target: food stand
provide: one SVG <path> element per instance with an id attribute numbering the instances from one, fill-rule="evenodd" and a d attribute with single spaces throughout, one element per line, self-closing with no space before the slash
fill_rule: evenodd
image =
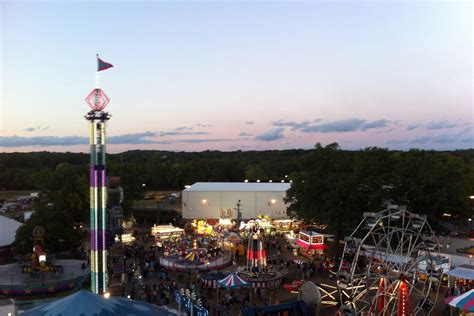
<path id="1" fill-rule="evenodd" d="M 300 247 L 301 256 L 302 255 L 308 258 L 313 258 L 313 257 L 322 255 L 324 249 L 328 248 L 328 246 L 324 244 L 324 235 L 313 231 L 300 231 L 296 244 Z"/>
<path id="2" fill-rule="evenodd" d="M 183 236 L 184 234 L 184 229 L 179 228 L 171 225 L 157 225 L 155 224 L 151 229 L 151 233 L 154 237 L 156 242 L 160 244 L 161 244 L 163 240 L 166 240 L 172 238 L 178 238 Z"/>

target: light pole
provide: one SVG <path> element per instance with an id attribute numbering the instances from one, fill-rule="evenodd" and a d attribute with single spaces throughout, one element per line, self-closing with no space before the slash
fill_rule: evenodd
<path id="1" fill-rule="evenodd" d="M 237 227 L 240 227 L 240 222 L 242 218 L 241 208 L 242 204 L 241 205 L 241 200 L 239 199 L 236 204 L 236 206 L 238 207 L 234 208 L 237 212 Z"/>
<path id="2" fill-rule="evenodd" d="M 470 201 L 470 212 L 468 220 L 469 222 L 469 229 L 472 230 L 472 224 L 474 213 L 473 203 L 474 199 L 474 195 L 470 195 L 469 197 Z"/>

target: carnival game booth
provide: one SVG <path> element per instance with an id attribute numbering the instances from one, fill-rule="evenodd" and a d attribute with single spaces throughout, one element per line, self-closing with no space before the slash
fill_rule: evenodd
<path id="1" fill-rule="evenodd" d="M 289 232 L 299 228 L 299 226 L 301 223 L 301 221 L 292 219 L 277 219 L 272 221 L 273 226 L 279 231 L 285 232 Z"/>
<path id="2" fill-rule="evenodd" d="M 461 265 L 445 273 L 452 278 L 454 278 L 454 282 L 449 282 L 450 284 L 454 286 L 453 289 L 460 288 L 474 288 L 474 266 L 472 265 Z"/>
<path id="3" fill-rule="evenodd" d="M 184 229 L 179 228 L 171 225 L 157 225 L 155 224 L 151 229 L 151 233 L 154 237 L 156 242 L 161 245 L 164 241 L 171 239 L 175 239 L 180 238 L 184 235 Z"/>
<path id="4" fill-rule="evenodd" d="M 327 249 L 328 247 L 324 242 L 324 235 L 313 231 L 300 231 L 296 244 L 300 247 L 301 256 L 302 255 L 308 258 L 312 258 L 322 256 L 324 249 Z"/>

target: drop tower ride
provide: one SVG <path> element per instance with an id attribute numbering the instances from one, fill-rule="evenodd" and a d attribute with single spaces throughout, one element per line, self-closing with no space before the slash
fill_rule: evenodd
<path id="1" fill-rule="evenodd" d="M 104 111 L 105 107 L 109 104 L 110 100 L 103 90 L 99 88 L 99 72 L 114 66 L 101 60 L 97 55 L 96 89 L 95 87 L 85 99 L 92 110 L 85 115 L 86 120 L 89 121 L 90 172 L 89 170 L 90 186 L 90 255 L 91 277 L 91 291 L 96 294 L 103 294 L 108 292 L 107 254 L 108 250 L 107 239 L 108 224 L 107 201 L 107 185 L 106 162 L 106 123 L 111 117 L 108 112 Z"/>

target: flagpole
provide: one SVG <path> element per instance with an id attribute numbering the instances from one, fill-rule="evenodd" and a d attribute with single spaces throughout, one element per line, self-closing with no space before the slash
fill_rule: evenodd
<path id="1" fill-rule="evenodd" d="M 95 79 L 95 86 L 97 89 L 100 88 L 100 82 L 99 65 L 99 55 L 98 53 L 96 54 L 97 60 L 96 74 Z"/>

